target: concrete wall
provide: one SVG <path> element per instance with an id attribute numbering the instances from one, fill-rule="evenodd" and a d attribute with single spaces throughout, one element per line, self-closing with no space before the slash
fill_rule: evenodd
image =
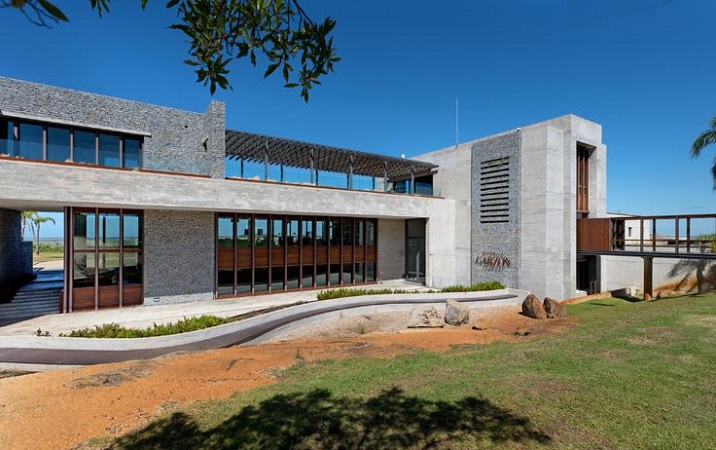
<path id="1" fill-rule="evenodd" d="M 215 246 L 214 233 L 214 214 L 210 212 L 194 211 L 144 210 L 144 305 L 175 303 L 193 301 L 205 301 L 213 299 L 215 269 L 214 250 Z"/>
<path id="2" fill-rule="evenodd" d="M 0 209 L 0 284 L 16 276 L 23 274 L 22 259 L 21 218 L 19 211 Z"/>
<path id="3" fill-rule="evenodd" d="M 442 197 L 452 199 L 455 203 L 454 218 L 438 227 L 433 224 L 428 224 L 429 229 L 433 228 L 433 251 L 428 251 L 428 258 L 425 265 L 430 266 L 430 257 L 436 257 L 435 246 L 442 246 L 447 238 L 454 242 L 454 278 L 447 284 L 469 284 L 471 277 L 471 267 L 472 253 L 470 245 L 471 227 L 470 213 L 472 204 L 472 197 L 470 188 L 472 152 L 472 141 L 456 146 L 452 146 L 418 156 L 412 159 L 430 162 L 439 166 L 437 173 L 432 177 L 436 194 Z M 442 284 L 446 281 L 438 281 L 433 281 Z M 427 284 L 431 283 L 428 278 Z"/>
<path id="4" fill-rule="evenodd" d="M 379 281 L 390 280 L 404 278 L 405 274 L 405 220 L 385 219 L 378 219 L 378 273 L 377 277 Z"/>
<path id="5" fill-rule="evenodd" d="M 224 178 L 224 156 L 225 150 L 224 135 L 225 119 L 224 104 L 212 101 L 205 115 L 116 98 L 48 86 L 0 77 L 0 113 L 7 116 L 16 117 L 144 136 L 143 168 L 151 170 L 207 175 L 217 178 Z M 206 148 L 202 143 L 207 138 Z"/>
<path id="6" fill-rule="evenodd" d="M 601 142 L 601 126 L 573 115 L 568 115 L 559 118 L 522 128 L 522 160 L 521 173 L 522 183 L 520 195 L 522 224 L 520 272 L 520 288 L 530 290 L 539 296 L 548 296 L 559 299 L 574 297 L 577 293 L 576 288 L 576 143 L 581 142 L 596 148 L 590 157 L 589 217 L 603 217 L 606 213 L 606 148 Z M 599 263 L 599 270 L 604 281 L 605 264 L 602 258 Z"/>
<path id="7" fill-rule="evenodd" d="M 473 145 L 472 184 L 472 192 L 473 204 L 471 217 L 473 233 L 472 238 L 472 283 L 496 280 L 508 287 L 520 287 L 519 262 L 521 258 L 520 248 L 521 218 L 520 190 L 521 182 L 521 156 L 520 152 L 521 138 L 519 131 L 514 131 L 478 141 Z M 508 192 L 509 216 L 509 223 L 481 223 L 481 163 L 505 157 L 509 157 L 509 188 Z M 488 263 L 498 258 L 496 266 Z"/>
<path id="8" fill-rule="evenodd" d="M 653 258 L 653 286 L 654 296 L 660 293 L 669 294 L 674 291 L 689 292 L 696 291 L 696 273 L 698 269 L 706 274 L 716 270 L 716 262 L 705 260 L 661 258 Z M 638 257 L 614 256 L 604 256 L 608 278 L 605 289 L 610 291 L 623 290 L 630 295 L 641 295 L 643 291 L 643 259 Z M 668 273 L 677 267 L 675 275 L 671 277 Z"/>

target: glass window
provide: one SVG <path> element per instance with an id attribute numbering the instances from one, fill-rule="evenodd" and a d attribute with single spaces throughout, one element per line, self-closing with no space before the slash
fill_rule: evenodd
<path id="1" fill-rule="evenodd" d="M 328 222 L 323 219 L 318 219 L 316 222 L 316 228 L 315 232 L 316 240 L 316 246 L 323 246 L 327 245 L 327 238 Z"/>
<path id="2" fill-rule="evenodd" d="M 252 270 L 249 268 L 243 269 L 238 270 L 237 277 L 237 293 L 247 293 L 251 292 L 251 282 Z"/>
<path id="3" fill-rule="evenodd" d="M 327 285 L 328 275 L 327 277 L 328 270 L 328 266 L 326 265 L 319 265 L 317 266 L 316 267 L 316 286 L 319 287 L 325 286 Z"/>
<path id="4" fill-rule="evenodd" d="M 25 123 L 20 123 L 20 131 L 19 156 L 30 159 L 44 159 L 43 150 L 43 128 L 41 125 Z"/>
<path id="5" fill-rule="evenodd" d="M 127 168 L 141 168 L 141 145 L 142 141 L 140 139 L 128 138 L 124 138 L 123 157 L 123 162 L 122 167 Z"/>
<path id="6" fill-rule="evenodd" d="M 367 262 L 366 265 L 366 281 L 370 282 L 376 280 L 376 263 L 374 262 Z"/>
<path id="7" fill-rule="evenodd" d="M 233 216 L 220 216 L 218 219 L 218 264 L 218 295 L 228 295 L 233 294 L 234 290 L 235 253 L 234 250 L 234 217 Z"/>
<path id="8" fill-rule="evenodd" d="M 365 224 L 364 220 L 360 219 L 355 219 L 355 225 L 354 229 L 355 233 L 355 241 L 354 239 L 355 244 L 359 246 L 363 246 L 364 244 L 364 228 Z"/>
<path id="9" fill-rule="evenodd" d="M 123 213 L 123 247 L 128 248 L 139 248 L 142 246 L 141 223 L 141 213 Z"/>
<path id="10" fill-rule="evenodd" d="M 95 253 L 91 252 L 92 253 L 75 253 L 73 256 L 73 275 L 74 273 L 73 284 L 73 288 L 90 287 L 95 285 L 95 274 L 96 268 Z"/>
<path id="11" fill-rule="evenodd" d="M 271 272 L 271 288 L 273 291 L 284 290 L 284 276 L 285 272 L 284 267 L 272 267 Z"/>
<path id="12" fill-rule="evenodd" d="M 239 217 L 237 223 L 237 247 L 250 247 L 250 237 L 251 223 L 251 219 L 247 217 Z"/>
<path id="13" fill-rule="evenodd" d="M 352 223 L 352 219 L 348 218 L 343 218 L 343 245 L 352 245 L 353 243 Z"/>
<path id="14" fill-rule="evenodd" d="M 330 221 L 330 227 L 329 234 L 330 244 L 333 246 L 340 246 L 341 242 L 341 223 L 340 219 L 335 219 Z"/>
<path id="15" fill-rule="evenodd" d="M 287 283 L 286 286 L 287 289 L 295 289 L 299 287 L 299 280 L 301 277 L 301 270 L 299 266 L 289 266 L 286 270 Z"/>
<path id="16" fill-rule="evenodd" d="M 95 133 L 93 132 L 75 130 L 74 135 L 74 139 L 73 160 L 75 163 L 96 164 L 96 154 Z"/>
<path id="17" fill-rule="evenodd" d="M 95 247 L 96 216 L 94 212 L 78 212 L 74 214 L 74 234 L 73 245 L 75 250 L 93 250 Z"/>
<path id="18" fill-rule="evenodd" d="M 99 252 L 98 277 L 99 286 L 118 285 L 119 283 L 119 276 L 120 256 L 119 252 Z"/>
<path id="19" fill-rule="evenodd" d="M 304 247 L 313 245 L 313 236 L 314 238 L 313 229 L 313 220 L 303 220 L 302 223 L 301 238 L 302 244 Z"/>
<path id="20" fill-rule="evenodd" d="M 264 217 L 260 217 L 255 219 L 254 232 L 255 247 L 268 247 L 268 237 L 267 233 L 268 225 L 268 219 Z"/>
<path id="21" fill-rule="evenodd" d="M 352 283 L 352 276 L 353 264 L 351 263 L 345 263 L 341 266 L 343 266 L 342 271 L 342 283 L 344 284 L 348 284 Z"/>
<path id="22" fill-rule="evenodd" d="M 15 156 L 14 130 L 14 122 L 10 120 L 0 120 L 0 155 L 4 155 Z"/>
<path id="23" fill-rule="evenodd" d="M 299 243 L 299 220 L 292 218 L 286 221 L 286 240 L 287 246 L 297 246 Z"/>
<path id="24" fill-rule="evenodd" d="M 135 252 L 128 252 L 126 250 L 123 254 L 123 284 L 142 284 L 142 257 L 141 253 Z"/>
<path id="25" fill-rule="evenodd" d="M 119 213 L 100 212 L 99 217 L 99 249 L 118 249 L 120 244 L 120 231 L 119 226 L 120 220 Z"/>
<path id="26" fill-rule="evenodd" d="M 234 237 L 234 221 L 232 216 L 227 217 L 219 217 L 218 222 L 218 244 L 220 248 L 232 248 L 234 245 L 233 241 Z"/>
<path id="27" fill-rule="evenodd" d="M 330 285 L 339 285 L 341 280 L 341 264 L 331 264 L 330 267 Z"/>
<path id="28" fill-rule="evenodd" d="M 254 271 L 255 280 L 255 284 L 254 288 L 255 292 L 264 292 L 268 290 L 268 282 L 269 268 L 256 268 Z"/>
<path id="29" fill-rule="evenodd" d="M 119 136 L 115 135 L 100 133 L 99 136 L 99 165 L 109 167 L 120 167 L 119 140 L 120 142 Z"/>
<path id="30" fill-rule="evenodd" d="M 71 153 L 70 130 L 66 128 L 61 128 L 50 126 L 47 127 L 47 136 L 48 140 L 47 147 L 47 161 L 65 162 L 71 160 Z"/>
<path id="31" fill-rule="evenodd" d="M 376 241 L 376 231 L 377 225 L 374 220 L 368 220 L 366 224 L 366 244 L 369 246 L 374 246 Z"/>
<path id="32" fill-rule="evenodd" d="M 272 219 L 272 227 L 271 246 L 284 246 L 284 232 L 283 225 L 284 221 L 281 219 Z"/>
<path id="33" fill-rule="evenodd" d="M 305 288 L 309 288 L 313 286 L 313 273 L 314 269 L 313 265 L 304 265 L 302 268 L 302 275 L 301 286 Z"/>

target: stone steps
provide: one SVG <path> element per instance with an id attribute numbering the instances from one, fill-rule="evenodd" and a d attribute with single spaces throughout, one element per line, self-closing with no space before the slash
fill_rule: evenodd
<path id="1" fill-rule="evenodd" d="M 56 314 L 60 312 L 60 288 L 36 289 L 25 289 L 18 291 L 11 302 L 6 304 L 0 304 L 0 322 L 5 323 L 50 314 Z"/>

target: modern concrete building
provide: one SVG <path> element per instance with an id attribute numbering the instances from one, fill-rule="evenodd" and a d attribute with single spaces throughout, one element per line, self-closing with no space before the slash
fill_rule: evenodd
<path id="1" fill-rule="evenodd" d="M 577 219 L 604 216 L 606 205 L 606 148 L 601 141 L 601 125 L 569 115 L 425 154 L 408 160 L 226 129 L 224 104 L 212 101 L 202 114 L 9 79 L 0 77 L 0 283 L 30 268 L 20 246 L 19 215 L 22 210 L 65 212 L 65 287 L 58 303 L 62 312 L 111 307 L 200 301 L 270 292 L 363 284 L 398 278 L 413 279 L 434 287 L 497 280 L 505 285 L 560 299 L 603 288 L 604 266 L 599 256 L 577 257 Z"/>

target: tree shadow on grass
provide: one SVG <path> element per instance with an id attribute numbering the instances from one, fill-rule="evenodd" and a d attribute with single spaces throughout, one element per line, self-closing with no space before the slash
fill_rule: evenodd
<path id="1" fill-rule="evenodd" d="M 110 448 L 127 450 L 144 449 L 325 449 L 340 450 L 345 449 L 450 448 L 452 443 L 468 444 L 483 441 L 502 442 L 547 443 L 551 441 L 550 436 L 531 425 L 530 420 L 493 405 L 489 400 L 475 397 L 466 397 L 455 402 L 432 401 L 405 395 L 399 388 L 393 388 L 366 399 L 333 396 L 328 390 L 316 390 L 306 393 L 276 395 L 255 406 L 249 405 L 211 430 L 201 431 L 194 419 L 183 413 L 175 413 L 169 417 L 154 422 L 142 430 L 120 439 Z"/>

